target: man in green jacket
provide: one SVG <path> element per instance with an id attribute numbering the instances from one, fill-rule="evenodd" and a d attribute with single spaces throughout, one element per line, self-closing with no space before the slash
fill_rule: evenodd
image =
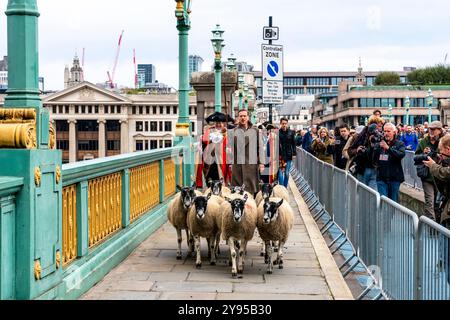
<path id="1" fill-rule="evenodd" d="M 429 126 L 429 132 L 424 138 L 420 139 L 418 147 L 415 153 L 417 155 L 430 155 L 435 162 L 438 158 L 436 157 L 438 150 L 439 141 L 444 134 L 443 129 L 442 123 L 439 121 L 433 121 Z M 424 215 L 432 220 L 436 221 L 434 207 L 437 191 L 437 189 L 435 185 L 433 176 L 429 173 L 427 178 L 422 178 L 422 182 L 424 193 L 425 198 Z"/>

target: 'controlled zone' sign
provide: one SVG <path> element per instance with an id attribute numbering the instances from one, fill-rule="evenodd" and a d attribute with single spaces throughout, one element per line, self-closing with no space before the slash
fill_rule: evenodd
<path id="1" fill-rule="evenodd" d="M 262 44 L 262 76 L 263 98 L 263 104 L 282 104 L 283 102 L 283 46 L 279 45 L 272 45 Z"/>

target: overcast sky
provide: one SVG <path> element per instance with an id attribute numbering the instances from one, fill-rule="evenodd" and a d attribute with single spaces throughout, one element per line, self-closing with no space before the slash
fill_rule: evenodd
<path id="1" fill-rule="evenodd" d="M 239 59 L 254 65 L 257 70 L 261 69 L 261 59 L 262 27 L 268 24 L 268 16 L 273 16 L 274 25 L 280 27 L 280 40 L 275 43 L 284 45 L 285 55 L 285 71 L 351 71 L 357 69 L 359 56 L 361 56 L 364 69 L 369 71 L 388 70 L 402 70 L 404 65 L 421 67 L 444 62 L 445 54 L 450 51 L 450 27 L 448 20 L 450 0 L 411 1 L 403 0 L 375 0 L 371 1 L 351 0 L 316 0 L 312 1 L 286 0 L 193 0 L 191 17 L 192 23 L 189 39 L 189 53 L 202 56 L 204 60 L 203 71 L 209 70 L 213 60 L 213 52 L 210 40 L 211 31 L 219 22 L 224 30 L 225 45 L 223 57 L 227 58 L 231 52 Z M 85 79 L 94 83 L 104 82 L 113 64 L 120 30 L 125 30 L 115 81 L 122 85 L 134 86 L 132 51 L 136 49 L 138 63 L 153 63 L 156 67 L 156 79 L 173 87 L 178 87 L 178 38 L 174 13 L 176 2 L 171 0 L 38 0 L 39 11 L 40 61 L 40 75 L 45 77 L 47 89 L 62 89 L 64 65 L 71 63 L 76 50 L 81 57 L 82 48 L 86 48 L 85 63 Z M 6 54 L 6 32 L 2 32 L 0 40 L 0 54 Z M 1 30 L 6 30 L 6 16 L 1 14 L 0 21 Z M 1 0 L 2 5 L 6 10 L 7 0 Z"/>

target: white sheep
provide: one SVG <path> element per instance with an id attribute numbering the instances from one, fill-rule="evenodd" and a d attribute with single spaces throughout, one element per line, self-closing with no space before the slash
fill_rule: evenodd
<path id="1" fill-rule="evenodd" d="M 211 179 L 209 179 L 207 184 L 208 188 L 204 191 L 203 195 L 209 195 L 207 194 L 211 193 L 214 195 L 223 197 L 231 195 L 231 191 L 228 187 L 224 186 L 224 181 L 222 177 L 220 180 L 216 180 L 214 181 Z"/>
<path id="2" fill-rule="evenodd" d="M 221 205 L 220 204 L 222 200 L 217 196 L 215 196 L 210 193 L 206 196 L 202 195 L 198 196 L 194 199 L 194 204 L 189 211 L 188 216 L 187 223 L 195 242 L 196 258 L 196 267 L 201 268 L 200 238 L 203 237 L 208 240 L 208 251 L 210 255 L 210 264 L 215 266 L 216 262 L 217 247 L 216 246 L 217 240 L 220 236 L 221 225 L 222 221 Z"/>
<path id="3" fill-rule="evenodd" d="M 177 257 L 176 255 L 177 260 L 182 260 L 181 242 L 182 244 L 182 230 L 186 230 L 187 245 L 190 250 L 191 254 L 193 253 L 193 240 L 191 235 L 188 229 L 187 222 L 187 215 L 188 211 L 192 205 L 196 196 L 201 195 L 199 191 L 195 190 L 196 184 L 194 183 L 192 187 L 181 187 L 177 185 L 176 187 L 180 192 L 173 198 L 169 204 L 167 211 L 167 216 L 169 221 L 173 225 L 177 232 L 177 240 L 178 244 Z"/>
<path id="4" fill-rule="evenodd" d="M 230 252 L 232 271 L 232 276 L 236 277 L 238 273 L 242 275 L 244 266 L 244 258 L 248 242 L 253 238 L 256 227 L 257 213 L 257 209 L 255 201 L 246 195 L 242 196 L 236 194 L 231 198 L 227 196 L 221 206 L 222 214 L 222 238 L 228 242 L 230 248 Z M 239 247 L 239 255 L 236 254 L 236 247 Z"/>
<path id="5" fill-rule="evenodd" d="M 248 197 L 254 199 L 253 195 L 247 191 L 245 191 L 245 184 L 244 184 L 241 186 L 231 186 L 231 184 L 229 184 L 229 188 L 231 192 L 231 194 L 235 194 L 242 195 L 247 194 Z"/>
<path id="6" fill-rule="evenodd" d="M 261 191 L 258 192 L 255 198 L 256 203 L 259 208 L 260 203 L 267 197 L 275 197 L 282 198 L 288 202 L 290 197 L 289 198 L 289 193 L 287 189 L 283 186 L 279 185 L 277 181 L 272 184 L 268 183 L 261 183 Z"/>
<path id="7" fill-rule="evenodd" d="M 270 197 L 265 199 L 258 208 L 257 225 L 258 231 L 263 241 L 266 245 L 266 249 L 265 262 L 268 263 L 268 267 L 267 274 L 273 274 L 272 253 L 272 248 L 271 241 L 278 241 L 278 250 L 277 259 L 274 263 L 279 265 L 279 269 L 283 269 L 283 247 L 287 240 L 291 229 L 292 229 L 294 221 L 294 215 L 291 207 L 288 202 L 281 198 Z"/>

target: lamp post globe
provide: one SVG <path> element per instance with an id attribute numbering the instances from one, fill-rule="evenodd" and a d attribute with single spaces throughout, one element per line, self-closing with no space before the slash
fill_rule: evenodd
<path id="1" fill-rule="evenodd" d="M 244 107 L 247 111 L 248 109 L 248 97 L 249 89 L 248 84 L 244 84 L 243 88 L 244 94 Z"/>
<path id="2" fill-rule="evenodd" d="M 221 73 L 222 69 L 221 60 L 221 54 L 224 46 L 225 46 L 223 37 L 224 29 L 223 31 L 218 23 L 213 31 L 212 29 L 213 36 L 211 39 L 212 44 L 215 55 L 214 63 L 215 77 L 215 111 L 220 112 L 222 111 L 221 80 Z"/>
<path id="3" fill-rule="evenodd" d="M 405 123 L 408 127 L 409 123 L 409 119 L 410 103 L 410 99 L 408 95 L 405 99 L 405 103 L 406 115 L 406 119 Z"/>

